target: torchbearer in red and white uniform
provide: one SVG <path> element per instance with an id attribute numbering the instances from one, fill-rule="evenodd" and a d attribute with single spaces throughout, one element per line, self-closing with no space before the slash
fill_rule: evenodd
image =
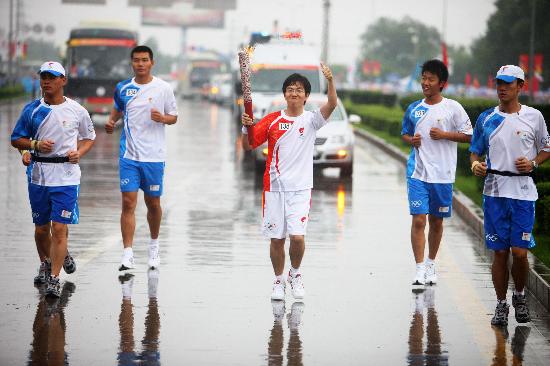
<path id="1" fill-rule="evenodd" d="M 290 238 L 290 247 L 289 251 L 291 266 L 288 277 L 294 298 L 301 300 L 304 296 L 304 288 L 300 271 L 300 266 L 305 250 L 304 238 L 308 221 L 313 183 L 313 156 L 316 131 L 324 126 L 337 104 L 337 97 L 331 70 L 321 63 L 322 71 L 328 82 L 327 102 L 318 110 L 311 112 L 303 109 L 311 90 L 311 85 L 307 78 L 299 74 L 292 74 L 284 81 L 282 89 L 287 105 L 287 109 L 268 114 L 255 125 L 247 113 L 242 116 L 243 134 L 248 135 L 242 140 L 245 151 L 256 148 L 268 141 L 268 153 L 264 178 L 263 207 L 263 234 L 271 240 L 270 256 L 276 278 L 273 285 L 272 300 L 285 300 L 285 282 L 283 275 L 285 264 L 284 246 L 287 234 Z"/>

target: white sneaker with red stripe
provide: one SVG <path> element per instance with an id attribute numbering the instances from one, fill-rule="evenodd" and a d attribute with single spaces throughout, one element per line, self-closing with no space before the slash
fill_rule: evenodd
<path id="1" fill-rule="evenodd" d="M 274 300 L 284 300 L 285 298 L 285 289 L 286 285 L 284 281 L 285 280 L 282 280 L 276 279 L 274 283 L 273 284 L 273 290 L 271 295 L 271 299 Z"/>
<path id="2" fill-rule="evenodd" d="M 303 299 L 305 295 L 305 291 L 302 279 L 302 274 L 298 273 L 293 276 L 289 270 L 288 281 L 290 283 L 291 287 L 292 294 L 295 299 Z"/>

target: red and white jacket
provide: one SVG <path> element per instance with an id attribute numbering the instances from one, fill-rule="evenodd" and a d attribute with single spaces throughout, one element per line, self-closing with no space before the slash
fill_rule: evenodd
<path id="1" fill-rule="evenodd" d="M 327 122 L 322 115 L 319 109 L 315 111 L 304 111 L 300 116 L 292 117 L 288 116 L 282 111 L 272 113 L 267 115 L 255 125 L 248 128 L 248 141 L 252 148 L 256 148 L 268 140 L 268 152 L 264 177 L 264 191 L 274 191 L 279 192 L 304 190 L 313 188 L 313 160 L 314 146 L 317 130 L 324 126 Z"/>

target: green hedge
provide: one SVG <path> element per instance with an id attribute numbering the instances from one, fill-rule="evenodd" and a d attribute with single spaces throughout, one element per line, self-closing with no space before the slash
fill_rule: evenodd
<path id="1" fill-rule="evenodd" d="M 451 98 L 457 101 L 463 106 L 474 126 L 480 114 L 491 107 L 495 107 L 499 102 L 495 99 L 473 98 Z M 425 98 L 421 92 L 416 94 L 411 94 L 400 98 L 399 103 L 404 112 L 409 105 L 413 102 Z M 546 122 L 550 130 L 550 104 L 529 104 L 534 108 L 538 109 L 543 115 Z"/>
<path id="2" fill-rule="evenodd" d="M 537 233 L 550 234 L 550 181 L 546 182 L 540 183 L 537 184 L 537 189 L 539 196 L 539 200 L 536 201 L 536 221 L 535 230 Z"/>
<path id="3" fill-rule="evenodd" d="M 359 105 L 351 103 L 345 103 L 349 112 L 360 116 L 363 123 L 378 130 L 387 132 L 393 136 L 400 136 L 402 123 L 403 112 L 398 108 L 391 108 L 379 105 Z"/>
<path id="4" fill-rule="evenodd" d="M 14 97 L 21 96 L 25 94 L 23 86 L 19 85 L 15 85 L 17 86 L 11 86 L 1 87 L 0 90 L 0 99 L 6 99 Z"/>
<path id="5" fill-rule="evenodd" d="M 374 91 L 356 90 L 339 90 L 338 93 L 339 97 L 343 100 L 348 99 L 357 104 L 374 104 L 387 106 L 392 107 L 397 104 L 397 94 L 387 94 L 379 92 Z"/>
<path id="6" fill-rule="evenodd" d="M 377 130 L 386 132 L 392 136 L 399 137 L 401 133 L 402 119 L 404 112 L 398 107 L 391 108 L 379 105 L 356 104 L 347 99 L 345 106 L 349 113 L 353 113 L 359 115 L 363 123 Z M 537 233 L 550 234 L 550 161 L 549 163 L 540 166 L 535 173 L 535 179 L 537 183 L 537 187 L 540 197 L 536 204 L 537 216 L 536 229 Z M 470 169 L 469 150 L 469 144 L 459 144 L 457 152 L 457 176 L 469 176 L 472 174 Z M 477 186 L 479 194 L 483 191 L 484 179 L 477 179 Z"/>

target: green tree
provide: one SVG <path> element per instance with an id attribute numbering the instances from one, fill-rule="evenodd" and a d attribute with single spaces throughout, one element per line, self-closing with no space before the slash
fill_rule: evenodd
<path id="1" fill-rule="evenodd" d="M 40 39 L 29 38 L 25 41 L 28 45 L 27 58 L 28 61 L 34 61 L 57 60 L 61 60 L 61 55 L 60 48 L 56 46 L 53 42 Z"/>
<path id="2" fill-rule="evenodd" d="M 472 72 L 484 80 L 490 75 L 494 75 L 499 67 L 506 64 L 519 64 L 519 54 L 529 54 L 531 17 L 531 8 L 532 0 L 495 0 L 496 12 L 489 18 L 486 34 L 472 43 L 471 51 L 473 59 Z M 536 0 L 536 16 L 535 27 L 536 31 L 535 42 L 535 53 L 543 54 L 544 59 L 542 76 L 545 78 L 542 87 L 546 88 L 550 87 L 550 23 L 547 19 L 547 15 L 550 14 L 550 0 Z"/>
<path id="3" fill-rule="evenodd" d="M 401 76 L 405 76 L 410 74 L 418 62 L 422 62 L 436 56 L 441 53 L 440 44 L 441 37 L 437 29 L 433 27 L 429 27 L 420 22 L 408 17 L 406 17 L 399 21 L 387 18 L 381 18 L 373 24 L 368 27 L 366 31 L 361 37 L 362 42 L 361 49 L 361 55 L 358 61 L 359 67 L 359 73 L 361 73 L 361 64 L 364 59 L 381 61 L 381 74 L 396 73 Z"/>
<path id="4" fill-rule="evenodd" d="M 468 48 L 461 46 L 456 47 L 454 46 L 448 46 L 448 54 L 451 61 L 451 73 L 449 77 L 449 83 L 463 83 L 465 79 L 466 73 L 469 72 L 472 64 L 472 56 Z"/>

